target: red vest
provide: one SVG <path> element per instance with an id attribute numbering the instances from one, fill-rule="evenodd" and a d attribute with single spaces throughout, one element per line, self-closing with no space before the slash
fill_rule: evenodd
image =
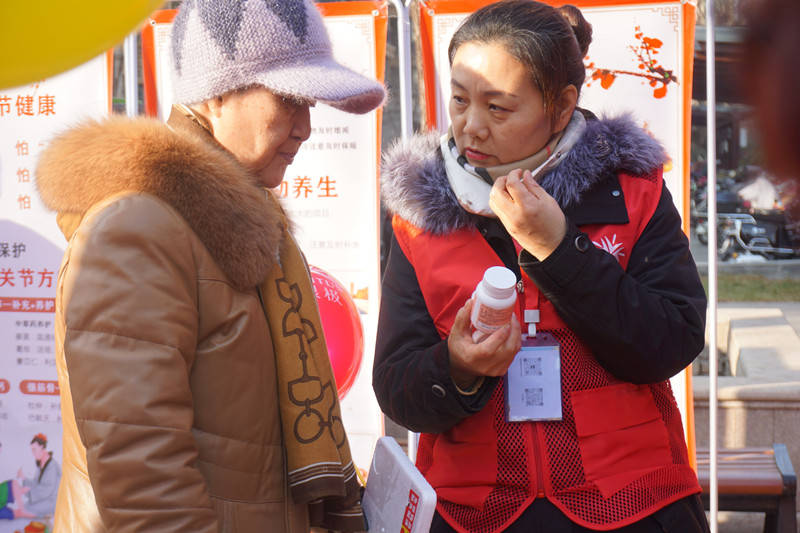
<path id="1" fill-rule="evenodd" d="M 439 513 L 459 532 L 483 532 L 500 531 L 512 523 L 536 497 L 546 497 L 578 525 L 599 530 L 619 528 L 632 523 L 681 498 L 700 491 L 695 473 L 689 465 L 680 415 L 668 381 L 645 386 L 620 381 L 601 367 L 590 351 L 563 323 L 552 304 L 540 293 L 530 278 L 523 273 L 524 291 L 519 294 L 518 318 L 524 309 L 540 309 L 539 331 L 549 331 L 560 341 L 563 421 L 506 423 L 502 379 L 485 408 L 443 433 L 421 435 L 416 464 L 437 492 Z M 414 267 L 427 308 L 442 338 L 448 335 L 458 309 L 467 301 L 486 268 L 503 263 L 477 230 L 462 230 L 442 236 L 431 235 L 395 216 L 393 226 L 399 244 Z M 619 175 L 630 220 L 626 225 L 588 225 L 581 228 L 597 246 L 614 255 L 625 269 L 630 252 L 658 205 L 663 180 L 660 171 L 646 178 Z"/>

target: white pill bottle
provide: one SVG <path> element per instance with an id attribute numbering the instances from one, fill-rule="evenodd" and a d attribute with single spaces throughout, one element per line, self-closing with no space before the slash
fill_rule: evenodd
<path id="1" fill-rule="evenodd" d="M 509 269 L 502 266 L 493 266 L 486 270 L 482 279 L 478 284 L 473 294 L 474 301 L 470 317 L 472 325 L 475 329 L 472 340 L 479 342 L 494 332 L 510 322 L 517 299 L 516 290 L 516 275 Z"/>

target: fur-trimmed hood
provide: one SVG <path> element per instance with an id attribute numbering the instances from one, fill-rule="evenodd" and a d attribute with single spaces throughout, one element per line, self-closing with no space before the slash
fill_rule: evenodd
<path id="1" fill-rule="evenodd" d="M 398 141 L 384 154 L 381 177 L 381 192 L 384 205 L 390 213 L 397 214 L 418 227 L 436 234 L 445 234 L 463 228 L 474 227 L 479 217 L 463 209 L 449 185 L 439 147 L 439 133 L 417 134 L 410 139 Z M 623 171 L 635 176 L 646 175 L 668 159 L 661 144 L 635 123 L 628 114 L 613 118 L 588 118 L 585 132 L 561 163 L 543 177 L 540 183 L 545 190 L 555 198 L 563 209 L 579 204 L 583 194 L 616 173 Z"/>
<path id="2" fill-rule="evenodd" d="M 278 202 L 256 184 L 250 173 L 198 126 L 199 132 L 184 127 L 172 129 L 157 120 L 114 117 L 100 122 L 90 121 L 57 136 L 41 154 L 36 171 L 36 186 L 45 205 L 60 214 L 81 217 L 95 204 L 113 195 L 127 191 L 151 194 L 171 205 L 184 219 L 207 248 L 216 262 L 238 289 L 243 290 L 259 284 L 276 260 L 280 244 L 287 222 Z"/>

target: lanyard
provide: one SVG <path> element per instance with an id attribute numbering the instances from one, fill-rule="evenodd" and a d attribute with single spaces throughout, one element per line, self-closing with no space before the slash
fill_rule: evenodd
<path id="1" fill-rule="evenodd" d="M 534 282 L 520 269 L 521 278 L 517 283 L 519 313 L 527 327 L 527 337 L 536 337 L 536 327 L 541 319 L 539 310 L 540 306 L 540 291 Z M 518 242 L 511 237 L 518 257 L 522 249 Z"/>

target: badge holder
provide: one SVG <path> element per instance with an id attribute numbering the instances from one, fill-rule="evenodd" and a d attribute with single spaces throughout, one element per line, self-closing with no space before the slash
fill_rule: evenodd
<path id="1" fill-rule="evenodd" d="M 509 368 L 505 377 L 506 383 L 506 417 L 508 422 L 537 421 L 553 421 L 562 419 L 560 355 L 560 345 L 554 336 L 546 332 L 536 333 L 536 325 L 539 321 L 539 310 L 525 310 L 524 318 L 528 326 L 528 334 L 523 336 L 522 346 Z"/>

